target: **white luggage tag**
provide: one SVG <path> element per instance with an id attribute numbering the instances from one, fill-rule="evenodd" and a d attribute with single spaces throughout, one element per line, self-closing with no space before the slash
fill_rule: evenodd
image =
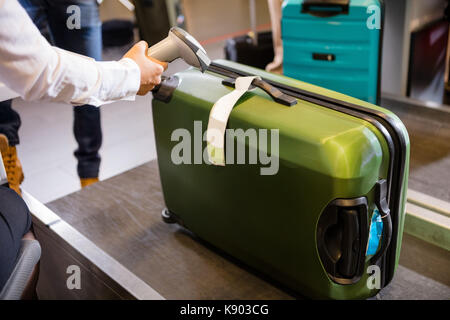
<path id="1" fill-rule="evenodd" d="M 257 76 L 251 76 L 249 77 L 240 77 L 236 78 L 235 86 L 235 90 L 220 98 L 214 105 L 210 113 L 207 131 L 207 146 L 208 158 L 212 165 L 225 166 L 225 154 L 224 150 L 225 140 L 225 132 L 227 123 L 232 110 L 235 105 L 242 95 L 248 91 L 254 79 L 262 79 Z"/>

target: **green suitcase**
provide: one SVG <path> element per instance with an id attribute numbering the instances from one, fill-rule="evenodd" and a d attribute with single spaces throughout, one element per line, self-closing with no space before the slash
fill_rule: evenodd
<path id="1" fill-rule="evenodd" d="M 153 117 L 159 168 L 163 193 L 167 208 L 162 214 L 166 222 L 177 222 L 214 246 L 301 295 L 313 298 L 360 299 L 374 296 L 391 281 L 398 263 L 403 229 L 409 165 L 409 138 L 403 123 L 390 111 L 363 101 L 309 84 L 225 60 L 216 60 L 204 75 L 194 67 L 179 73 L 165 80 L 154 94 Z M 225 166 L 212 165 L 199 155 L 206 154 L 206 143 L 203 138 L 208 122 L 210 111 L 217 100 L 231 91 L 235 78 L 250 75 L 261 76 L 263 85 L 244 94 L 235 106 L 226 128 L 257 133 L 256 141 L 254 135 L 234 136 L 227 132 L 227 149 L 238 148 L 261 158 L 270 155 L 272 164 L 278 161 L 278 170 L 273 174 L 262 175 L 263 161 L 238 164 L 233 151 Z M 270 143 L 261 143 L 264 130 L 278 130 L 278 141 L 271 135 Z M 369 255 L 369 238 L 374 234 L 378 231 L 379 241 L 375 247 L 376 251 Z"/>

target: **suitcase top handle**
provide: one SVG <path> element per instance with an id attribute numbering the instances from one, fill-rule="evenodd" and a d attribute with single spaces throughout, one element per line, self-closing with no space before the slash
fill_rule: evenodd
<path id="1" fill-rule="evenodd" d="M 297 103 L 297 99 L 283 93 L 275 87 L 264 81 L 258 76 L 250 76 L 246 77 L 239 77 L 235 79 L 227 79 L 222 81 L 223 84 L 231 86 L 236 89 L 228 93 L 215 102 L 210 112 L 206 135 L 208 159 L 211 164 L 219 166 L 225 166 L 225 137 L 228 120 L 235 105 L 244 94 L 256 86 L 268 93 L 274 100 L 287 106 L 291 106 Z"/>
<path id="2" fill-rule="evenodd" d="M 261 89 L 271 96 L 274 101 L 281 104 L 291 107 L 297 104 L 297 99 L 293 97 L 283 93 L 278 89 L 263 80 L 257 78 L 252 81 L 252 88 L 257 87 Z M 235 87 L 236 79 L 232 78 L 227 78 L 222 81 L 222 84 L 231 87 Z"/>
<path id="3" fill-rule="evenodd" d="M 328 17 L 335 16 L 341 14 L 349 14 L 349 4 L 350 0 L 304 0 L 302 6 L 301 13 L 307 13 L 319 17 Z"/>

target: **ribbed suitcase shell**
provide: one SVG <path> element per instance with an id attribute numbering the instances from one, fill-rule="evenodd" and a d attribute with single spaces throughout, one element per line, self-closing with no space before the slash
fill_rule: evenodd
<path id="1" fill-rule="evenodd" d="M 387 141 L 376 127 L 363 119 L 299 99 L 297 105 L 289 107 L 273 102 L 267 94 L 259 89 L 246 93 L 233 109 L 227 127 L 246 129 L 252 128 L 279 129 L 279 172 L 274 176 L 260 176 L 260 165 L 227 165 L 223 167 L 204 164 L 174 164 L 171 158 L 172 149 L 180 142 L 171 139 L 174 130 L 185 127 L 194 137 L 194 121 L 201 121 L 205 131 L 211 108 L 218 99 L 233 89 L 222 84 L 224 76 L 214 72 L 201 73 L 192 68 L 175 75 L 179 82 L 168 102 L 158 101 L 157 95 L 153 102 L 153 118 L 162 187 L 167 208 L 181 220 L 184 226 L 203 239 L 261 272 L 304 295 L 315 298 L 352 299 L 374 296 L 379 290 L 367 288 L 368 273 L 364 272 L 360 280 L 353 284 L 343 285 L 334 282 L 327 274 L 319 256 L 316 238 L 318 222 L 323 211 L 333 200 L 366 197 L 369 209 L 369 220 L 374 208 L 374 185 L 380 178 L 389 179 L 390 150 Z M 406 129 L 398 118 L 387 110 L 347 96 L 309 84 L 231 62 L 221 60 L 215 62 L 224 67 L 259 75 L 271 81 L 358 105 L 388 117 L 404 142 L 403 158 L 400 171 L 394 172 L 399 194 L 391 202 L 394 225 L 394 236 L 386 260 L 393 267 L 385 282 L 389 283 L 398 261 L 403 227 L 409 160 L 409 142 Z M 206 148 L 203 142 L 193 148 Z M 371 264 L 366 260 L 365 268 Z"/>
<path id="2" fill-rule="evenodd" d="M 339 92 L 373 103 L 377 103 L 379 91 L 379 70 L 381 57 L 382 29 L 368 29 L 367 22 L 374 12 L 367 9 L 374 5 L 380 8 L 380 22 L 382 27 L 383 15 L 383 3 L 377 0 L 350 0 L 348 13 L 341 14 L 329 17 L 320 17 L 307 13 L 302 13 L 302 7 L 304 0 L 287 0 L 283 3 L 282 18 L 282 34 L 284 54 L 284 62 L 283 69 L 285 75 L 297 79 Z M 334 60 L 320 60 L 314 58 L 314 54 L 334 55 Z"/>

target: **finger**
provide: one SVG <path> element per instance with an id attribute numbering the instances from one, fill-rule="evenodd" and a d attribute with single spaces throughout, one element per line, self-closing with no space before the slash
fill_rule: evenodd
<path id="1" fill-rule="evenodd" d="M 145 56 L 148 49 L 148 43 L 146 41 L 142 40 L 138 42 L 135 46 L 139 53 L 143 53 Z"/>
<path id="2" fill-rule="evenodd" d="M 160 84 L 160 83 L 162 80 L 161 76 L 154 75 L 150 77 L 149 77 L 142 82 L 141 85 L 142 86 L 147 86 L 152 85 L 154 86 Z"/>
<path id="3" fill-rule="evenodd" d="M 162 66 L 164 71 L 165 70 L 166 70 L 168 66 L 168 63 L 166 62 L 161 61 L 156 59 L 149 56 L 147 56 L 150 60 Z"/>
<path id="4" fill-rule="evenodd" d="M 146 85 L 153 85 L 155 86 L 160 84 L 162 80 L 161 77 L 162 76 L 153 76 L 150 80 Z"/>

